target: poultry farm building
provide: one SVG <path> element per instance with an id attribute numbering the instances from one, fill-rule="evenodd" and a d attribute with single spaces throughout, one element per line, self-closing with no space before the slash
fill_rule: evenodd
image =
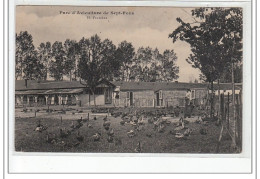
<path id="1" fill-rule="evenodd" d="M 188 89 L 191 91 L 191 99 L 193 104 L 198 105 L 205 103 L 208 93 L 210 92 L 208 83 L 191 83 L 169 82 L 123 82 L 119 81 L 115 82 L 104 81 L 99 85 L 97 87 L 93 95 L 87 87 L 78 81 L 45 81 L 23 80 L 17 80 L 15 83 L 15 106 L 27 106 L 58 105 L 70 105 L 89 106 L 94 105 L 94 95 L 96 105 L 100 106 L 121 107 L 161 107 L 180 106 L 184 106 L 185 97 Z M 220 84 L 220 92 L 225 94 L 227 93 L 232 94 L 232 84 Z M 242 84 L 236 84 L 236 94 L 242 89 Z M 214 88 L 216 95 L 217 93 L 218 87 L 215 83 Z"/>

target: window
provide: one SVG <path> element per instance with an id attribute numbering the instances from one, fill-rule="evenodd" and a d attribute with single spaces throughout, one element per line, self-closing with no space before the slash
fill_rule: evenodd
<path id="1" fill-rule="evenodd" d="M 119 99 L 119 92 L 116 92 L 115 97 L 117 99 Z"/>
<path id="2" fill-rule="evenodd" d="M 96 88 L 95 91 L 95 95 L 99 95 L 104 94 L 103 88 Z"/>
<path id="3" fill-rule="evenodd" d="M 191 99 L 195 99 L 195 90 L 191 90 Z"/>
<path id="4" fill-rule="evenodd" d="M 162 99 L 162 90 L 160 90 L 159 93 L 159 99 Z"/>
<path id="5" fill-rule="evenodd" d="M 105 103 L 107 104 L 111 104 L 112 102 L 112 90 L 110 88 L 106 88 L 105 91 Z"/>

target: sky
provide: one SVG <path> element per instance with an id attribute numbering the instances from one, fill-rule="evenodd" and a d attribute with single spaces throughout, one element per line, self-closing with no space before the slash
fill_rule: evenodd
<path id="1" fill-rule="evenodd" d="M 41 42 L 51 42 L 60 41 L 64 42 L 66 39 L 79 40 L 83 37 L 88 38 L 95 34 L 98 34 L 102 40 L 108 38 L 116 45 L 125 40 L 132 43 L 136 50 L 140 47 L 146 47 L 157 48 L 162 54 L 165 49 L 174 50 L 177 56 L 177 64 L 179 67 L 179 82 L 189 82 L 199 78 L 200 71 L 191 67 L 192 66 L 185 61 L 191 52 L 189 44 L 179 41 L 173 43 L 171 38 L 168 38 L 169 34 L 180 25 L 176 20 L 177 16 L 186 22 L 193 22 L 190 13 L 191 8 L 156 7 L 94 7 L 60 6 L 16 6 L 16 33 L 23 31 L 28 31 L 32 36 L 35 47 L 38 47 Z M 90 15 L 85 13 L 91 13 L 100 11 L 101 15 Z M 78 14 L 78 12 L 82 13 L 84 14 Z"/>

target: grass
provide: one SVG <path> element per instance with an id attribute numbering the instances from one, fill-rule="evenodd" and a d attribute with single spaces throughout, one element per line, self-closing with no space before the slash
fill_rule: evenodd
<path id="1" fill-rule="evenodd" d="M 58 111 L 48 114 L 45 109 L 42 109 L 38 112 L 36 117 L 34 117 L 34 111 L 25 112 L 21 112 L 21 109 L 16 109 L 15 128 L 15 151 L 32 152 L 65 152 L 110 153 L 133 153 L 139 141 L 141 144 L 141 153 L 215 153 L 220 130 L 220 126 L 216 126 L 214 122 L 209 122 L 207 126 L 200 124 L 194 122 L 197 117 L 187 118 L 190 122 L 185 126 L 193 130 L 191 134 L 186 140 L 182 139 L 178 139 L 169 131 L 173 131 L 180 117 L 169 117 L 170 124 L 166 126 L 165 130 L 162 134 L 153 129 L 154 125 L 147 122 L 146 119 L 141 131 L 136 131 L 136 136 L 129 138 L 126 133 L 131 130 L 135 130 L 133 125 L 127 123 L 123 127 L 120 123 L 121 117 L 114 118 L 112 115 L 107 118 L 112 122 L 110 128 L 114 128 L 114 140 L 111 144 L 107 140 L 108 136 L 106 131 L 103 127 L 103 121 L 104 115 L 95 115 L 98 120 L 93 120 L 94 115 L 90 113 L 90 120 L 83 122 L 83 126 L 73 132 L 66 138 L 59 138 L 59 130 L 65 128 L 69 130 L 73 120 L 74 121 L 81 118 L 85 119 L 89 111 L 83 110 L 83 113 L 78 113 L 74 111 L 75 114 L 72 114 L 73 110 L 69 110 L 64 114 L 58 113 Z M 220 147 L 220 153 L 231 153 L 235 152 L 230 148 L 231 140 L 226 131 L 224 131 Z M 54 144 L 46 142 L 46 135 L 48 134 L 58 136 L 58 141 Z M 39 121 L 40 120 L 43 125 L 48 126 L 47 130 L 40 132 L 34 131 Z M 97 132 L 101 133 L 100 141 L 93 141 L 92 137 Z M 76 137 L 79 130 L 81 135 L 84 136 L 83 142 L 79 142 Z M 208 131 L 207 135 L 200 135 L 200 129 L 204 128 Z M 147 133 L 152 136 L 148 138 Z M 89 128 L 89 123 L 93 127 Z M 183 134 L 184 130 L 181 131 Z"/>

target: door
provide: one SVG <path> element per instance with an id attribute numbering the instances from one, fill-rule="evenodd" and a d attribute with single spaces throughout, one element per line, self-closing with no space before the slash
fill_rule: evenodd
<path id="1" fill-rule="evenodd" d="M 133 106 L 133 92 L 130 92 L 129 96 L 130 94 L 130 106 Z"/>
<path id="2" fill-rule="evenodd" d="M 156 93 L 156 106 L 160 106 L 160 102 L 159 93 L 160 92 Z"/>
<path id="3" fill-rule="evenodd" d="M 105 91 L 105 96 L 104 94 L 105 98 L 105 104 L 111 104 L 112 102 L 112 90 L 110 88 L 106 88 Z"/>

